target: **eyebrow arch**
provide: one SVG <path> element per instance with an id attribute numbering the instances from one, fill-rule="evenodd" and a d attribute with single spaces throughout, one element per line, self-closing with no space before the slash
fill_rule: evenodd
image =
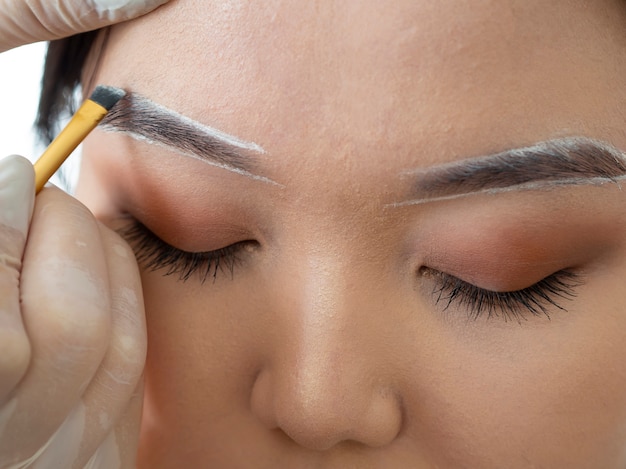
<path id="1" fill-rule="evenodd" d="M 411 194 L 412 200 L 388 204 L 393 207 L 421 204 L 436 201 L 449 200 L 475 194 L 487 193 L 492 194 L 517 190 L 543 190 L 560 186 L 583 185 L 599 185 L 611 182 L 617 183 L 626 176 L 626 159 L 623 153 L 608 143 L 584 137 L 569 137 L 541 142 L 527 147 L 504 151 L 486 156 L 466 159 L 433 167 L 403 172 L 402 176 L 414 178 Z"/>
<path id="2" fill-rule="evenodd" d="M 234 136 L 200 123 L 150 100 L 134 92 L 128 92 L 112 109 L 105 117 L 99 126 L 101 130 L 126 134 L 137 140 L 172 149 L 177 152 L 203 161 L 217 167 L 275 185 L 281 185 L 270 179 L 254 173 L 256 161 L 252 154 L 265 154 L 264 150 L 256 143 L 244 141 Z"/>

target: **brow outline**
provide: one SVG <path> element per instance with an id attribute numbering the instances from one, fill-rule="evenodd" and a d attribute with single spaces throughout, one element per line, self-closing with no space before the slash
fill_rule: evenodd
<path id="1" fill-rule="evenodd" d="M 479 194 L 493 194 L 512 191 L 543 190 L 556 187 L 576 185 L 600 185 L 608 183 L 617 183 L 626 178 L 626 158 L 622 152 L 612 145 L 603 141 L 586 137 L 566 137 L 540 142 L 530 146 L 508 150 L 484 156 L 463 159 L 432 167 L 404 171 L 400 176 L 414 178 L 410 200 L 390 204 L 386 206 L 396 207 L 448 200 Z"/>
<path id="2" fill-rule="evenodd" d="M 280 186 L 282 185 L 264 176 L 254 173 L 256 162 L 251 153 L 262 154 L 266 153 L 260 146 L 252 142 L 248 142 L 214 128 L 207 126 L 177 112 L 158 104 L 135 92 L 127 92 L 126 96 L 116 104 L 103 120 L 99 127 L 102 131 L 122 133 L 128 135 L 136 140 L 170 149 L 220 168 L 264 182 Z"/>

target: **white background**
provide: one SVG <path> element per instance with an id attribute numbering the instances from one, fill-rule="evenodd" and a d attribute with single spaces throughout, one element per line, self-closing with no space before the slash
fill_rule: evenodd
<path id="1" fill-rule="evenodd" d="M 34 160 L 41 150 L 41 146 L 35 146 L 35 136 L 32 130 L 32 126 L 35 118 L 40 86 L 42 69 L 46 43 L 38 43 L 20 47 L 0 54 L 0 158 L 10 154 L 20 154 Z"/>
<path id="2" fill-rule="evenodd" d="M 47 41 L 20 47 L 0 54 L 0 158 L 12 154 L 18 154 L 26 157 L 35 162 L 45 148 L 37 139 L 33 126 L 36 115 L 39 98 L 44 59 L 47 47 Z M 50 182 L 70 192 L 76 181 L 80 164 L 80 146 L 74 153 L 63 165 L 64 178 L 59 178 L 59 172 L 51 178 Z"/>

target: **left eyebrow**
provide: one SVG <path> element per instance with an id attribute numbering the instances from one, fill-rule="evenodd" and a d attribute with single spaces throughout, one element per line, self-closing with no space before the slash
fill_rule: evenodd
<path id="1" fill-rule="evenodd" d="M 505 151 L 486 156 L 461 160 L 439 166 L 404 172 L 401 176 L 410 176 L 414 181 L 411 194 L 412 200 L 390 204 L 394 206 L 414 205 L 441 200 L 447 200 L 480 193 L 495 193 L 516 190 L 538 190 L 556 186 L 583 185 L 597 185 L 609 182 L 617 182 L 626 176 L 626 159 L 623 153 L 608 143 L 584 137 L 567 137 L 538 143 L 532 146 Z"/>
<path id="2" fill-rule="evenodd" d="M 119 132 L 128 135 L 137 140 L 169 148 L 181 154 L 195 158 L 217 167 L 275 185 L 281 185 L 267 177 L 257 174 L 257 159 L 254 154 L 266 153 L 260 146 L 252 142 L 248 142 L 214 128 L 207 126 L 152 101 L 145 97 L 133 92 L 128 92 L 112 109 L 105 117 L 99 127 L 104 131 Z"/>

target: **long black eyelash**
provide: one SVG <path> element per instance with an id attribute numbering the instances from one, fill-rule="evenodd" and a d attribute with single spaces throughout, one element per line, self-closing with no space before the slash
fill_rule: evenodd
<path id="1" fill-rule="evenodd" d="M 165 270 L 164 275 L 178 275 L 181 281 L 187 281 L 194 273 L 198 273 L 202 284 L 211 276 L 215 282 L 218 272 L 229 272 L 232 278 L 235 266 L 240 262 L 239 254 L 244 246 L 248 241 L 239 242 L 217 250 L 202 252 L 189 252 L 178 249 L 166 243 L 149 230 L 146 226 L 135 220 L 128 226 L 119 230 L 119 234 L 126 239 L 134 251 L 139 264 L 149 271 Z"/>
<path id="2" fill-rule="evenodd" d="M 487 318 L 502 317 L 505 321 L 514 320 L 520 322 L 526 319 L 525 313 L 529 313 L 536 317 L 543 315 L 550 319 L 549 309 L 553 307 L 563 311 L 568 311 L 557 301 L 562 300 L 572 300 L 576 295 L 575 288 L 581 285 L 580 275 L 565 270 L 559 271 L 528 287 L 520 290 L 508 292 L 496 292 L 480 288 L 447 274 L 428 269 L 436 278 L 437 282 L 432 294 L 436 296 L 436 304 L 445 303 L 443 310 L 447 310 L 454 302 L 467 310 L 469 319 L 475 320 L 485 314 Z"/>

